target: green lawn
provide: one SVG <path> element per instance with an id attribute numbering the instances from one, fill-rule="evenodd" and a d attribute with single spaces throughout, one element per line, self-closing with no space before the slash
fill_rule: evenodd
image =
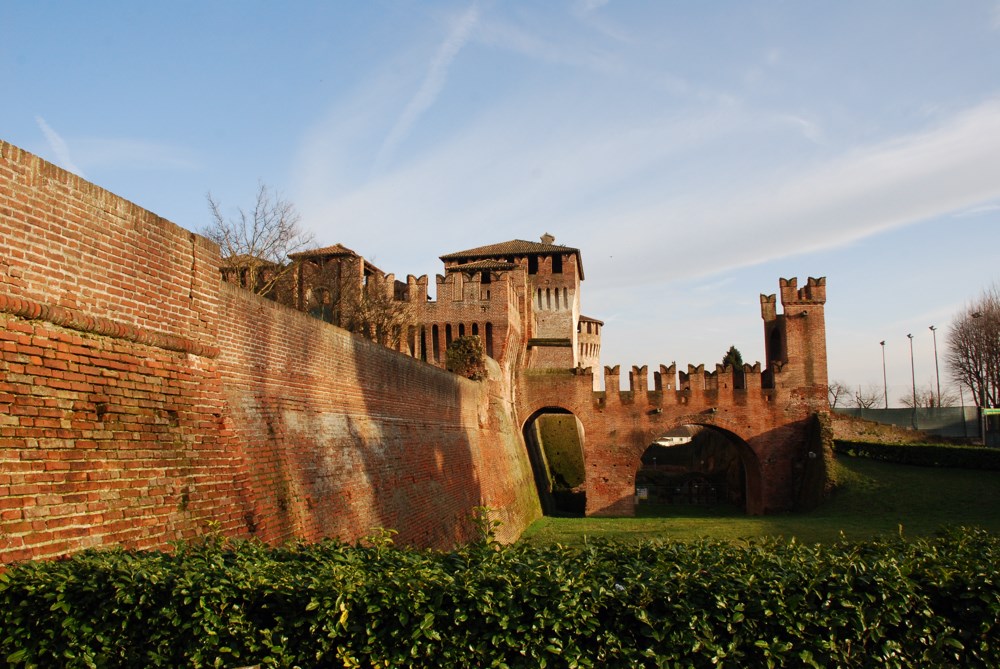
<path id="1" fill-rule="evenodd" d="M 732 541 L 765 536 L 782 537 L 808 543 L 831 543 L 841 538 L 856 540 L 902 531 L 907 536 L 927 536 L 946 526 L 978 526 L 1000 535 L 1000 472 L 929 468 L 881 463 L 864 459 L 838 456 L 837 475 L 842 484 L 829 500 L 818 508 L 808 512 L 751 517 L 732 507 L 648 506 L 640 508 L 636 518 L 577 518 L 545 517 L 534 523 L 523 534 L 521 541 L 539 544 L 577 544 L 593 538 L 624 540 L 660 539 L 687 540 L 706 538 Z"/>

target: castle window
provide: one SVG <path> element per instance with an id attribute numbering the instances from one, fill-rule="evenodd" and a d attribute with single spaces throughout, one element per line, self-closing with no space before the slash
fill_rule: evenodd
<path id="1" fill-rule="evenodd" d="M 452 327 L 451 324 L 445 324 L 445 339 L 446 347 L 450 345 L 453 339 Z"/>
<path id="2" fill-rule="evenodd" d="M 528 256 L 528 271 L 529 275 L 538 274 L 538 256 Z"/>
<path id="3" fill-rule="evenodd" d="M 556 274 L 561 274 L 563 270 L 562 271 L 563 258 L 561 254 L 557 254 L 552 257 L 552 272 Z"/>
<path id="4" fill-rule="evenodd" d="M 435 323 L 432 327 L 432 351 L 434 362 L 440 362 L 440 353 L 439 330 L 439 326 Z"/>
<path id="5" fill-rule="evenodd" d="M 481 283 L 486 284 L 491 284 L 491 273 L 488 271 L 482 271 L 481 274 Z"/>
<path id="6" fill-rule="evenodd" d="M 458 336 L 460 337 L 464 337 L 465 335 L 465 327 L 464 323 L 460 323 L 458 327 Z"/>
<path id="7" fill-rule="evenodd" d="M 486 351 L 487 356 L 494 357 L 493 346 L 493 328 L 491 323 L 487 322 L 485 325 Z"/>

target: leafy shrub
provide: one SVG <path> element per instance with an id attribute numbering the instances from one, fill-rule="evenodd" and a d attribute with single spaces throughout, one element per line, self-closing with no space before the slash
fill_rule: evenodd
<path id="1" fill-rule="evenodd" d="M 88 551 L 61 561 L 17 564 L 0 576 L 0 658 L 18 667 L 332 666 L 455 667 L 895 667 L 934 666 L 990 667 L 1000 665 L 1000 587 L 995 576 L 1000 538 L 981 531 L 959 529 L 937 538 L 908 541 L 898 538 L 821 547 L 768 540 L 738 545 L 707 541 L 696 543 L 593 544 L 576 549 L 560 546 L 498 546 L 490 538 L 491 521 L 480 512 L 483 540 L 453 552 L 394 549 L 387 533 L 369 545 L 351 546 L 332 541 L 268 548 L 256 543 L 209 542 L 181 546 L 174 552 Z"/>
<path id="2" fill-rule="evenodd" d="M 482 341 L 478 335 L 464 335 L 452 341 L 448 346 L 446 352 L 446 367 L 449 371 L 473 380 L 481 380 L 486 378 L 485 350 Z"/>
<path id="3" fill-rule="evenodd" d="M 988 471 L 1000 471 L 1000 449 L 988 448 L 980 446 L 968 446 L 937 444 L 892 444 L 837 440 L 834 444 L 835 451 L 847 455 L 900 464 L 936 467 L 947 467 L 973 469 Z"/>

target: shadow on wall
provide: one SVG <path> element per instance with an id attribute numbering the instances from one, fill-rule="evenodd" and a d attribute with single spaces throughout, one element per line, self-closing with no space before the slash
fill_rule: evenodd
<path id="1" fill-rule="evenodd" d="M 335 327 L 235 288 L 224 287 L 231 309 L 234 344 L 227 353 L 226 384 L 234 429 L 246 443 L 260 537 L 267 541 L 336 537 L 349 542 L 370 534 L 373 528 L 396 529 L 398 543 L 445 548 L 471 537 L 471 509 L 483 502 L 478 472 L 478 385 L 377 345 Z"/>
<path id="2" fill-rule="evenodd" d="M 364 411 L 349 421 L 352 439 L 345 447 L 355 449 L 362 459 L 373 511 L 380 527 L 397 530 L 399 542 L 420 546 L 448 548 L 472 538 L 471 512 L 474 507 L 483 503 L 475 452 L 478 445 L 478 397 L 481 385 L 400 354 L 388 351 L 356 336 L 351 336 L 355 364 L 359 372 L 358 379 Z M 372 374 L 372 361 L 381 368 Z"/>

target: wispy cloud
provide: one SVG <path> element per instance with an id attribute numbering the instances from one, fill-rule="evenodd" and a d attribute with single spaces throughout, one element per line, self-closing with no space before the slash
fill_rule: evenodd
<path id="1" fill-rule="evenodd" d="M 660 276 L 705 275 L 799 254 L 840 247 L 872 235 L 971 207 L 1000 198 L 1000 183 L 994 177 L 1000 173 L 1000 101 L 989 101 L 951 118 L 936 128 L 859 149 L 781 180 L 770 177 L 748 179 L 741 189 L 729 193 L 723 201 L 659 202 L 645 209 L 617 213 L 620 226 L 650 231 L 643 248 L 664 248 L 669 245 L 713 250 L 710 257 L 677 258 Z M 713 239 L 725 239 L 727 244 L 706 246 Z M 614 248 L 617 235 L 608 237 L 605 244 Z M 649 266 L 640 261 L 631 263 L 637 267 Z M 615 255 L 623 255 L 629 251 L 622 247 Z"/>
<path id="2" fill-rule="evenodd" d="M 576 11 L 582 14 L 589 14 L 607 5 L 610 0 L 578 0 L 574 6 Z"/>
<path id="3" fill-rule="evenodd" d="M 125 168 L 139 170 L 175 170 L 186 171 L 200 169 L 201 160 L 195 151 L 173 145 L 146 140 L 123 138 L 90 138 L 76 141 L 75 144 L 80 160 L 92 168 L 101 167 Z"/>
<path id="4" fill-rule="evenodd" d="M 73 161 L 70 155 L 69 147 L 65 141 L 40 115 L 36 115 L 35 120 L 45 137 L 50 149 L 54 156 L 54 161 L 63 168 L 80 176 L 85 177 L 84 173 Z"/>
<path id="5" fill-rule="evenodd" d="M 409 134 L 413 126 L 422 114 L 431 107 L 446 83 L 449 68 L 458 54 L 468 41 L 479 19 L 480 13 L 478 2 L 473 2 L 468 8 L 455 22 L 450 33 L 439 47 L 418 90 L 408 103 L 383 142 L 376 160 L 376 168 L 382 166 L 392 155 L 397 147 Z"/>

